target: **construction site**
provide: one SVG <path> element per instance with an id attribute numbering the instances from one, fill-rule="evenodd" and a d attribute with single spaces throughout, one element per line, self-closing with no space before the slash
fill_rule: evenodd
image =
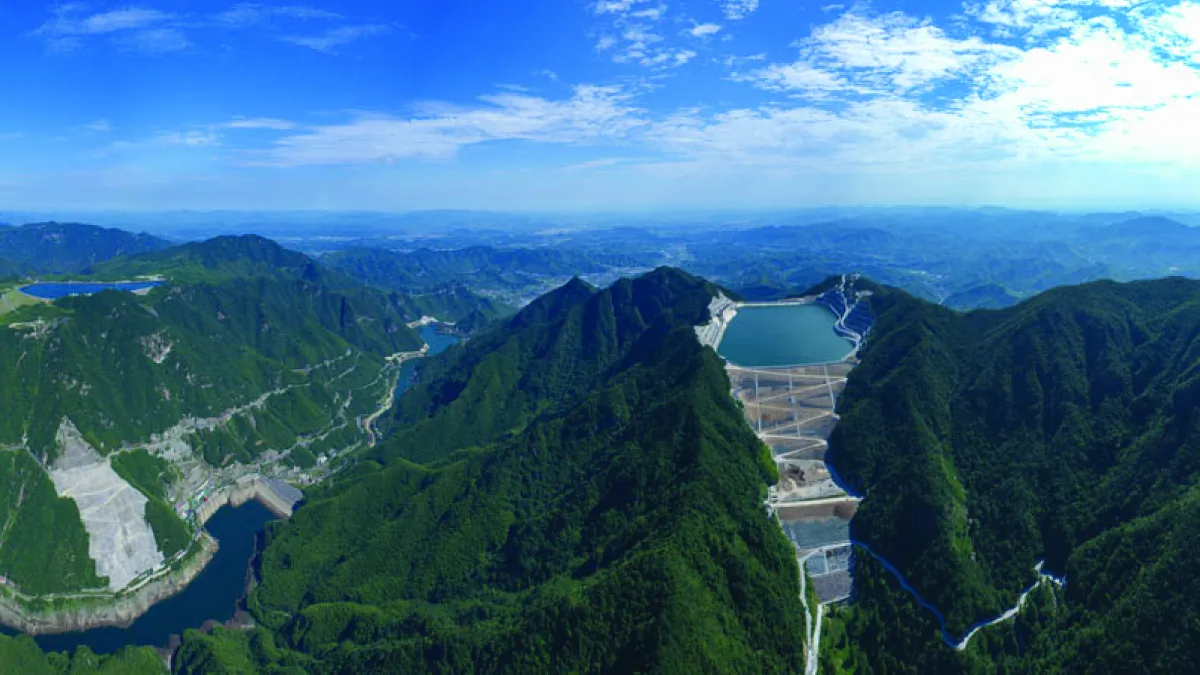
<path id="1" fill-rule="evenodd" d="M 822 604 L 846 601 L 853 592 L 853 550 L 850 538 L 850 522 L 861 500 L 845 492 L 825 461 L 829 438 L 837 423 L 836 404 L 871 327 L 870 292 L 855 290 L 856 276 L 844 276 L 837 285 L 820 294 L 773 303 L 739 303 L 720 295 L 709 306 L 711 322 L 696 328 L 698 340 L 716 349 L 725 359 L 733 396 L 741 403 L 748 424 L 772 452 L 780 474 L 779 483 L 769 488 L 766 506 L 796 548 L 798 561 Z M 762 313 L 751 322 L 737 323 L 740 313 L 764 308 L 772 311 L 772 321 L 786 321 L 786 331 L 764 323 Z M 811 355 L 814 362 L 778 366 L 779 355 Z M 725 349 L 724 340 L 728 334 L 738 335 L 737 349 Z M 829 312 L 823 321 L 813 321 L 810 314 L 819 307 Z M 808 318 L 798 321 L 782 312 L 809 312 Z M 831 334 L 845 343 L 841 349 L 830 343 Z M 837 355 L 823 360 L 821 355 Z"/>
<path id="2" fill-rule="evenodd" d="M 835 602 L 849 598 L 851 587 L 849 525 L 860 501 L 840 488 L 825 461 L 829 437 L 837 422 L 836 401 L 855 362 L 845 361 L 837 363 L 779 368 L 756 368 L 730 364 L 726 367 L 735 398 L 742 403 L 747 421 L 772 452 L 779 470 L 780 481 L 770 488 L 767 504 L 796 548 L 801 563 L 817 557 L 823 562 L 828 555 L 840 556 L 845 564 L 829 565 L 805 564 L 821 602 Z"/>

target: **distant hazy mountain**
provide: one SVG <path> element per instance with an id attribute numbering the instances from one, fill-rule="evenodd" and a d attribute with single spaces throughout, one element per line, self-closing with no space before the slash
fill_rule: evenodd
<path id="1" fill-rule="evenodd" d="M 980 308 L 987 309 L 996 309 L 1005 307 L 1015 304 L 1021 297 L 1001 285 L 993 282 L 987 282 L 955 293 L 946 298 L 943 304 L 950 308 L 963 310 Z"/>
<path id="2" fill-rule="evenodd" d="M 0 259 L 8 260 L 23 271 L 34 273 L 86 273 L 93 264 L 119 256 L 157 250 L 170 246 L 170 242 L 145 234 L 134 234 L 122 230 L 77 223 L 45 222 L 0 229 Z"/>
<path id="3" fill-rule="evenodd" d="M 611 267 L 632 262 L 617 256 L 590 256 L 556 247 L 501 249 L 484 245 L 452 250 L 419 249 L 411 251 L 393 251 L 377 248 L 355 248 L 327 255 L 322 259 L 329 265 L 373 285 L 400 290 L 427 290 L 441 287 L 448 283 L 468 282 L 480 287 L 526 284 L 529 277 L 567 277 L 603 272 Z"/>

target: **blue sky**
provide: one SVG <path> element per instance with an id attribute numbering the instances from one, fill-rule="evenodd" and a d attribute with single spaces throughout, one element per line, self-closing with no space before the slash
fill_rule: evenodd
<path id="1" fill-rule="evenodd" d="M 828 4 L 775 0 L 525 0 L 518 2 L 354 2 L 297 5 L 162 0 L 135 4 L 6 2 L 0 12 L 0 209 L 374 209 L 620 210 L 677 207 L 767 208 L 840 204 L 941 204 L 1089 208 L 1200 208 L 1200 2 L 993 0 Z"/>

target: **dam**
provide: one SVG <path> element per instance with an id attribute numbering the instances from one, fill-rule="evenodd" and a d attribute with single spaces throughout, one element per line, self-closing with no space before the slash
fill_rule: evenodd
<path id="1" fill-rule="evenodd" d="M 870 292 L 856 288 L 857 276 L 849 275 L 822 294 L 770 303 L 739 303 L 722 296 L 710 303 L 710 323 L 696 328 L 698 339 L 724 358 L 733 396 L 741 403 L 746 421 L 772 453 L 781 477 L 768 491 L 767 508 L 796 548 L 798 562 L 804 567 L 821 603 L 839 602 L 851 596 L 853 552 L 848 527 L 861 499 L 846 493 L 825 461 L 829 438 L 837 423 L 836 404 L 871 327 Z"/>

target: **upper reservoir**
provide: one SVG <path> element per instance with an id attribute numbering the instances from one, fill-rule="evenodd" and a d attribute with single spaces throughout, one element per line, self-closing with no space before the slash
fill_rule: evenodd
<path id="1" fill-rule="evenodd" d="M 747 367 L 774 367 L 828 363 L 842 360 L 852 351 L 853 345 L 834 331 L 835 316 L 827 309 L 816 304 L 781 304 L 774 306 L 751 306 L 741 307 L 729 325 L 718 347 L 718 353 L 732 363 Z"/>
<path id="2" fill-rule="evenodd" d="M 140 282 L 86 283 L 37 283 L 25 286 L 19 289 L 24 293 L 33 297 L 48 300 L 54 300 L 73 295 L 88 295 L 107 290 L 115 290 L 133 292 L 150 289 L 163 283 L 158 281 L 142 281 Z"/>

